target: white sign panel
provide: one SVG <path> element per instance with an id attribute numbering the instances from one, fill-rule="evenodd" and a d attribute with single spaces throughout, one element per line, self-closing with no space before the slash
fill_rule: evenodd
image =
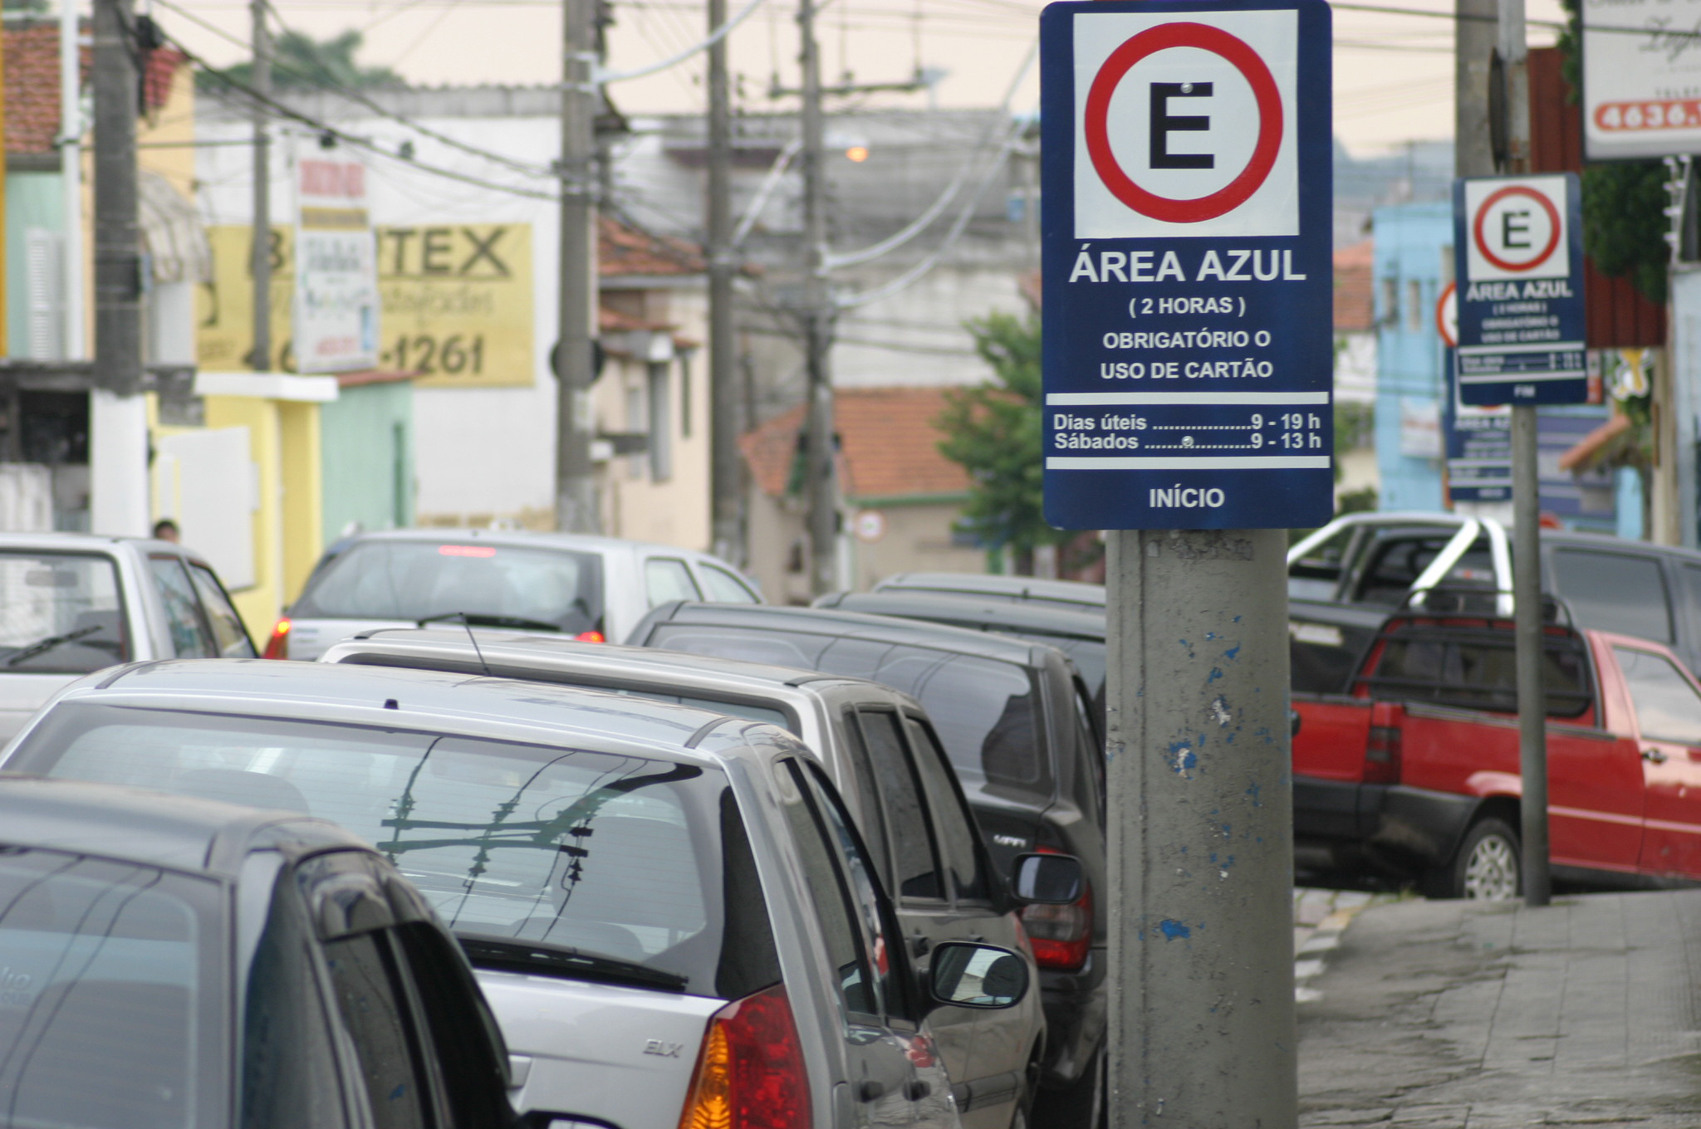
<path id="1" fill-rule="evenodd" d="M 1701 11 L 1701 0 L 1582 0 L 1583 38 L 1583 107 L 1584 156 L 1588 160 L 1632 159 L 1701 152 Z"/>
<path id="2" fill-rule="evenodd" d="M 298 157 L 295 170 L 297 217 L 293 342 L 297 370 L 304 373 L 348 372 L 377 367 L 379 351 L 379 299 L 375 237 L 367 208 L 364 165 L 340 155 L 330 157 L 316 150 Z"/>
<path id="3" fill-rule="evenodd" d="M 1299 234 L 1299 204 L 1296 81 L 1298 46 L 1297 14 L 1293 10 L 1203 11 L 1179 21 L 1173 12 L 1146 14 L 1124 12 L 1080 13 L 1074 17 L 1075 119 L 1075 238 L 1290 236 Z"/>
<path id="4" fill-rule="evenodd" d="M 1567 182 L 1563 175 L 1527 177 L 1517 182 L 1472 179 L 1465 182 L 1464 197 L 1469 226 L 1466 250 L 1468 260 L 1466 277 L 1473 283 L 1505 279 L 1568 278 L 1571 266 L 1565 220 L 1567 209 Z"/>

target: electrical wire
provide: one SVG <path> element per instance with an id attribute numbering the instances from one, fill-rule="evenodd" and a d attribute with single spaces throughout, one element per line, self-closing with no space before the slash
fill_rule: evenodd
<path id="1" fill-rule="evenodd" d="M 718 43 L 754 12 L 764 0 L 748 0 L 744 7 L 722 24 L 705 38 L 673 55 L 650 65 L 623 72 L 607 72 L 596 69 L 593 73 L 593 83 L 601 85 L 647 76 L 672 67 Z"/>

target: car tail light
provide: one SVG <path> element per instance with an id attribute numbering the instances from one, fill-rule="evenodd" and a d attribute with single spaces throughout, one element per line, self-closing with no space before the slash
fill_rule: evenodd
<path id="1" fill-rule="evenodd" d="M 1398 725 L 1372 725 L 1369 731 L 1365 759 L 1364 780 L 1368 783 L 1396 783 L 1400 780 L 1401 762 L 1402 731 Z"/>
<path id="2" fill-rule="evenodd" d="M 1090 885 L 1084 885 L 1081 896 L 1075 901 L 1065 905 L 1027 905 L 1021 910 L 1020 919 L 1028 934 L 1036 963 L 1041 968 L 1071 971 L 1079 969 L 1085 962 L 1091 945 L 1093 928 L 1093 903 Z M 1044 853 L 1062 853 L 1053 848 L 1038 844 L 1036 851 Z"/>
<path id="3" fill-rule="evenodd" d="M 288 638 L 292 625 L 290 620 L 286 617 L 278 620 L 261 656 L 265 659 L 288 659 Z"/>
<path id="4" fill-rule="evenodd" d="M 594 630 L 589 630 L 575 635 L 575 640 L 580 641 L 596 643 L 602 643 L 606 642 L 606 638 L 602 632 Z"/>
<path id="5" fill-rule="evenodd" d="M 711 1017 L 679 1123 L 680 1129 L 811 1129 L 811 1097 L 798 1034 L 783 985 L 777 985 L 727 1005 Z"/>

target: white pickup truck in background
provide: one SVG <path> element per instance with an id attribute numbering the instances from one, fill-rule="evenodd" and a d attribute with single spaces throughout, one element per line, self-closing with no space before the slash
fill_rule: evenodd
<path id="1" fill-rule="evenodd" d="M 163 541 L 68 533 L 0 533 L 0 741 L 9 739 L 54 692 L 81 675 L 123 662 L 178 657 L 254 657 L 256 653 L 243 623 L 209 564 L 180 545 Z"/>

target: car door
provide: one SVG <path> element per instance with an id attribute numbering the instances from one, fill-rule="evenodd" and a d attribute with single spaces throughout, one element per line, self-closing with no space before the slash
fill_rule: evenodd
<path id="1" fill-rule="evenodd" d="M 165 554 L 153 554 L 148 557 L 148 572 L 156 595 L 164 612 L 171 656 L 183 658 L 218 657 L 220 652 L 211 627 L 207 622 L 193 582 L 182 560 L 176 556 Z"/>
<path id="2" fill-rule="evenodd" d="M 1631 700 L 1646 789 L 1641 867 L 1648 872 L 1701 878 L 1701 694 L 1691 677 L 1665 655 L 1653 651 L 1615 643 L 1611 652 L 1622 673 Z"/>
<path id="3" fill-rule="evenodd" d="M 869 874 L 867 861 L 838 805 L 825 799 L 831 794 L 804 763 L 790 758 L 781 761 L 775 776 L 780 802 L 801 867 L 809 913 L 817 929 L 834 1008 L 829 1011 L 837 1029 L 819 1033 L 830 1042 L 844 1073 L 832 1079 L 833 1129 L 915 1124 L 915 1073 L 910 1053 L 918 1047 L 913 1038 L 892 1028 L 893 1012 L 902 1009 L 908 987 L 896 977 L 909 967 L 875 904 L 859 896 L 855 870 Z"/>

